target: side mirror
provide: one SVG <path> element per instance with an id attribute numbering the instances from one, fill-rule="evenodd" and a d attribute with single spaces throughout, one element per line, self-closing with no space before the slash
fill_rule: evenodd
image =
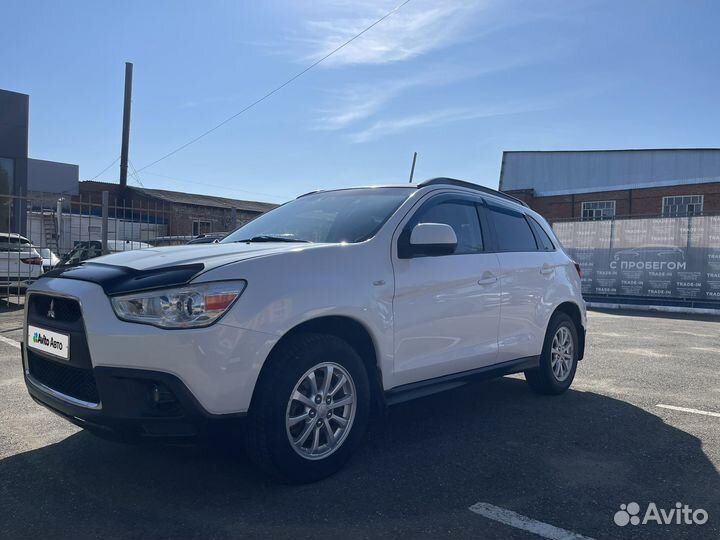
<path id="1" fill-rule="evenodd" d="M 437 223 L 418 223 L 412 230 L 409 242 L 411 255 L 418 256 L 425 256 L 448 255 L 454 253 L 458 243 L 455 232 L 450 225 Z"/>

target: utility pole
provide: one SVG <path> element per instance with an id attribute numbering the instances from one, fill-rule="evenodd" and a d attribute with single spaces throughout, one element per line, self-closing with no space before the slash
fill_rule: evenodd
<path id="1" fill-rule="evenodd" d="M 414 174 L 417 156 L 417 152 L 414 152 L 412 163 L 409 180 L 409 183 L 412 183 L 413 181 Z"/>
<path id="2" fill-rule="evenodd" d="M 125 68 L 124 106 L 123 113 L 123 121 L 122 140 L 120 164 L 120 182 L 121 190 L 127 186 L 128 159 L 129 149 L 129 136 L 131 112 L 132 83 L 133 69 L 133 64 L 126 61 Z"/>

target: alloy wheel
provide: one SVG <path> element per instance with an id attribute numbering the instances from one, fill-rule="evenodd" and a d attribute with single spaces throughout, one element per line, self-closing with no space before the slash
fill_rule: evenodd
<path id="1" fill-rule="evenodd" d="M 551 365 L 554 377 L 559 382 L 565 381 L 571 373 L 574 360 L 574 346 L 572 334 L 569 328 L 563 325 L 558 328 L 553 338 L 551 348 Z"/>
<path id="2" fill-rule="evenodd" d="M 292 392 L 286 410 L 286 430 L 291 446 L 303 458 L 314 460 L 324 459 L 336 451 L 342 444 L 351 430 L 356 411 L 356 392 L 355 385 L 349 372 L 338 363 L 326 362 L 315 366 L 302 375 Z"/>

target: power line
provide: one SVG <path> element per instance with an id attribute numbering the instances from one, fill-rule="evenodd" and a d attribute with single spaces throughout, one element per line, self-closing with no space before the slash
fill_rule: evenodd
<path id="1" fill-rule="evenodd" d="M 140 168 L 138 171 L 143 171 L 148 168 L 153 166 L 179 152 L 203 138 L 267 99 L 302 76 L 306 73 L 326 60 L 341 50 L 377 25 L 398 11 L 412 0 L 404 0 L 403 2 L 357 34 L 334 49 L 327 54 L 270 91 L 254 101 L 236 113 L 232 115 L 213 127 L 187 142 L 152 162 Z"/>
<path id="2" fill-rule="evenodd" d="M 229 191 L 239 192 L 254 195 L 258 195 L 277 198 L 286 198 L 291 199 L 295 197 L 282 194 L 274 194 L 240 189 L 232 187 L 224 186 L 217 184 L 213 184 L 202 182 L 202 186 L 212 187 Z M 181 179 L 174 177 L 147 171 L 144 174 L 158 177 L 182 183 L 191 184 L 197 186 L 200 182 Z"/>
<path id="3" fill-rule="evenodd" d="M 105 172 L 109 169 L 116 163 L 120 160 L 120 156 L 115 159 L 111 163 L 98 173 L 91 178 L 91 180 L 95 180 L 96 179 Z"/>
<path id="4" fill-rule="evenodd" d="M 138 172 L 131 160 L 128 160 L 128 161 L 133 172 L 133 175 L 137 183 L 143 188 L 146 188 L 141 180 Z"/>

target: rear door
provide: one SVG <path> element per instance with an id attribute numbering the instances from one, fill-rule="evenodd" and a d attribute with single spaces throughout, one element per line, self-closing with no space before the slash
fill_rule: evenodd
<path id="1" fill-rule="evenodd" d="M 501 269 L 501 283 L 502 295 L 500 323 L 498 337 L 498 358 L 499 362 L 540 355 L 544 339 L 547 313 L 547 306 L 543 306 L 543 302 L 554 278 L 556 270 L 552 263 L 552 259 L 539 244 L 528 217 L 521 211 L 508 206 L 492 203 L 487 206 L 488 216 L 494 230 L 499 262 Z"/>
<path id="2" fill-rule="evenodd" d="M 430 197 L 402 227 L 394 246 L 393 264 L 395 276 L 394 318 L 395 340 L 394 385 L 400 385 L 482 367 L 497 362 L 497 334 L 500 315 L 499 302 L 500 298 L 499 267 L 497 255 L 487 251 L 485 237 L 489 234 L 480 224 L 477 205 L 482 201 L 460 194 L 443 194 Z M 406 257 L 398 255 L 403 243 L 408 241 L 413 227 L 419 223 L 442 223 L 450 225 L 456 233 L 458 244 L 454 254 Z"/>

